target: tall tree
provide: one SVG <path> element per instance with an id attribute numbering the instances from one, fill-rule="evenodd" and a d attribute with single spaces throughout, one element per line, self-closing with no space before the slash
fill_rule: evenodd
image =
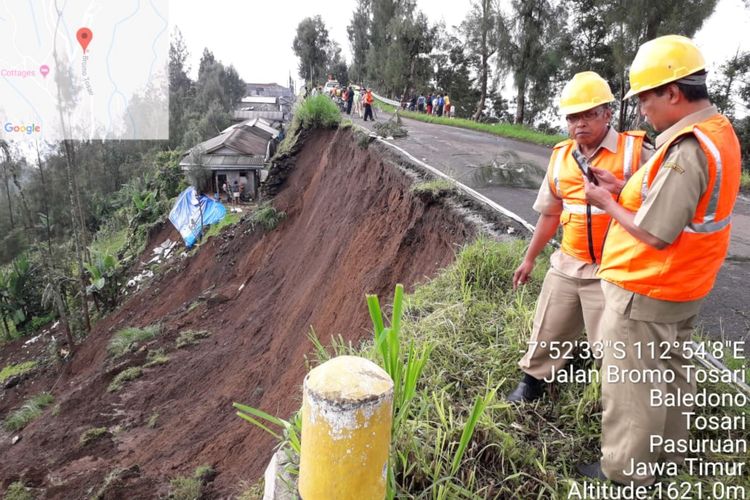
<path id="1" fill-rule="evenodd" d="M 352 19 L 347 27 L 347 32 L 352 54 L 352 61 L 349 72 L 352 79 L 359 82 L 363 81 L 367 75 L 366 68 L 367 70 L 366 62 L 367 54 L 370 47 L 370 28 L 371 6 L 371 0 L 359 0 L 356 8 L 352 15 Z"/>
<path id="2" fill-rule="evenodd" d="M 399 0 L 372 0 L 371 8 L 372 14 L 369 31 L 370 35 L 370 46 L 366 57 L 367 73 L 367 77 L 376 88 L 381 88 L 385 83 L 385 70 L 388 57 L 388 48 L 390 44 L 392 36 L 388 29 L 392 19 L 393 19 L 399 6 Z M 413 0 L 401 0 L 405 3 L 413 2 Z"/>
<path id="3" fill-rule="evenodd" d="M 564 16 L 562 11 L 549 0 L 513 0 L 510 21 L 509 38 L 504 40 L 506 48 L 497 62 L 499 67 L 506 66 L 512 70 L 516 89 L 516 106 L 515 123 L 531 122 L 534 116 L 527 116 L 527 97 L 531 88 L 535 88 L 535 97 L 545 96 L 544 90 L 550 85 L 549 77 L 555 70 L 560 61 L 559 48 L 560 25 Z"/>
<path id="4" fill-rule="evenodd" d="M 186 130 L 186 114 L 190 104 L 193 83 L 188 75 L 189 67 L 187 61 L 189 57 L 189 53 L 180 30 L 175 28 L 171 40 L 169 52 L 169 107 L 170 115 L 169 134 L 170 138 L 169 143 L 170 147 L 175 148 L 181 144 Z"/>
<path id="5" fill-rule="evenodd" d="M 396 15 L 391 20 L 388 26 L 388 30 L 391 40 L 387 48 L 384 72 L 384 91 L 391 94 L 399 94 L 404 99 L 408 99 L 409 93 L 415 88 L 423 85 L 432 78 L 431 72 L 432 66 L 429 58 L 435 39 L 435 28 L 430 26 L 426 17 L 422 12 L 415 12 L 414 4 L 410 2 L 401 3 Z"/>
<path id="6" fill-rule="evenodd" d="M 456 107 L 456 115 L 460 117 L 469 117 L 474 113 L 479 97 L 479 92 L 474 85 L 475 81 L 472 77 L 472 68 L 477 66 L 476 57 L 468 54 L 469 50 L 464 50 L 465 44 L 458 33 L 443 33 L 436 42 L 436 49 L 432 56 L 435 63 L 435 81 L 437 88 L 445 91 L 450 97 L 451 105 Z M 438 33 L 445 31 L 438 27 Z"/>
<path id="7" fill-rule="evenodd" d="M 320 15 L 306 18 L 298 24 L 292 48 L 299 61 L 298 70 L 300 77 L 312 83 L 324 79 L 329 60 L 330 42 L 329 33 Z"/>
<path id="8" fill-rule="evenodd" d="M 471 9 L 462 23 L 460 28 L 466 42 L 465 46 L 470 55 L 470 60 L 474 61 L 477 74 L 477 80 L 479 87 L 479 97 L 472 119 L 479 120 L 485 110 L 485 104 L 488 94 L 488 81 L 490 77 L 490 60 L 499 48 L 499 35 L 498 31 L 502 26 L 502 22 L 499 22 L 499 8 L 494 0 L 477 0 L 472 2 Z"/>
<path id="9" fill-rule="evenodd" d="M 628 69 L 640 45 L 659 36 L 675 32 L 691 38 L 714 11 L 718 0 L 664 0 L 657 2 L 646 0 L 564 0 L 565 9 L 572 15 L 570 25 L 574 27 L 570 32 L 570 50 L 568 77 L 577 71 L 592 69 L 598 72 L 609 81 L 616 96 L 623 97 L 628 87 Z M 623 102 L 618 115 L 618 124 L 620 129 L 634 128 L 638 119 L 634 102 Z"/>

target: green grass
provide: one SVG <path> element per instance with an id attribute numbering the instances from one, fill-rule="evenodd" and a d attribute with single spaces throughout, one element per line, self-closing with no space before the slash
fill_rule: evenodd
<path id="1" fill-rule="evenodd" d="M 750 171 L 746 170 L 742 170 L 741 173 L 740 188 L 741 190 L 746 192 L 750 192 Z"/>
<path id="2" fill-rule="evenodd" d="M 403 117 L 409 118 L 428 123 L 433 123 L 480 131 L 503 137 L 515 139 L 546 146 L 553 146 L 568 137 L 561 135 L 553 135 L 537 131 L 526 126 L 506 123 L 490 124 L 476 122 L 468 119 L 439 117 L 420 113 L 400 110 L 399 115 Z M 377 106 L 384 111 L 391 113 L 395 113 L 395 107 L 376 100 Z"/>
<path id="3" fill-rule="evenodd" d="M 152 429 L 156 428 L 157 422 L 158 422 L 159 414 L 158 412 L 154 412 L 149 418 L 147 422 L 147 426 Z"/>
<path id="4" fill-rule="evenodd" d="M 206 231 L 204 237 L 201 239 L 204 241 L 213 236 L 217 235 L 227 227 L 233 226 L 238 223 L 241 219 L 241 214 L 232 212 L 227 212 L 223 219 L 217 223 L 210 225 Z"/>
<path id="5" fill-rule="evenodd" d="M 158 349 L 148 352 L 146 362 L 143 366 L 146 368 L 157 366 L 168 363 L 170 358 L 166 355 L 164 349 Z"/>
<path id="6" fill-rule="evenodd" d="M 4 383 L 5 381 L 14 376 L 24 374 L 33 371 L 36 367 L 38 363 L 35 361 L 29 361 L 5 366 L 0 372 L 0 384 Z"/>
<path id="7" fill-rule="evenodd" d="M 404 313 L 399 326 L 402 337 L 400 361 L 405 362 L 406 353 L 432 349 L 406 415 L 394 431 L 391 459 L 396 495 L 401 498 L 565 498 L 576 477 L 575 463 L 598 460 L 600 451 L 601 407 L 600 386 L 572 383 L 555 386 L 552 395 L 534 404 L 517 406 L 506 403 L 502 397 L 514 388 L 521 376 L 517 363 L 525 350 L 532 326 L 535 304 L 545 272 L 545 258 L 539 259 L 529 284 L 516 290 L 512 290 L 512 274 L 521 261 L 527 241 L 499 243 L 481 239 L 462 250 L 453 265 L 403 299 Z M 336 354 L 355 354 L 380 362 L 383 353 L 373 342 L 354 348 L 339 341 L 332 347 Z M 693 439 L 750 439 L 748 430 L 693 431 Z M 678 479 L 694 482 L 720 481 L 728 485 L 747 484 L 746 477 L 707 478 L 682 476 Z M 748 408 L 698 408 L 699 414 L 742 415 Z M 589 368 L 591 363 L 577 360 L 576 367 Z M 728 461 L 745 461 L 746 457 L 721 457 Z M 731 389 L 713 386 L 717 393 Z"/>
<path id="8" fill-rule="evenodd" d="M 286 213 L 278 210 L 268 203 L 265 203 L 256 209 L 252 214 L 250 218 L 250 223 L 253 228 L 259 225 L 268 232 L 276 228 L 279 223 L 286 218 Z"/>
<path id="9" fill-rule="evenodd" d="M 416 183 L 411 186 L 410 191 L 415 194 L 421 196 L 426 196 L 435 199 L 457 192 L 455 185 L 449 180 L 440 178 Z"/>
<path id="10" fill-rule="evenodd" d="M 130 327 L 121 330 L 114 334 L 109 343 L 107 349 L 110 356 L 117 358 L 133 350 L 139 345 L 144 343 L 156 337 L 161 331 L 160 325 L 153 325 L 142 328 Z"/>
<path id="11" fill-rule="evenodd" d="M 136 379 L 142 376 L 143 371 L 141 367 L 131 367 L 124 370 L 115 376 L 107 388 L 108 392 L 115 392 L 119 391 L 123 387 L 125 383 Z"/>
<path id="12" fill-rule="evenodd" d="M 341 120 L 341 114 L 339 109 L 335 103 L 328 97 L 323 95 L 317 95 L 306 99 L 300 103 L 296 111 L 296 114 L 303 128 L 332 128 L 338 126 Z"/>
<path id="13" fill-rule="evenodd" d="M 95 239 L 90 246 L 91 254 L 111 255 L 116 256 L 126 245 L 128 241 L 128 227 L 123 228 L 113 232 L 107 231 L 100 231 Z"/>
<path id="14" fill-rule="evenodd" d="M 173 479 L 170 482 L 171 491 L 169 498 L 176 500 L 197 500 L 203 497 L 203 488 L 205 484 L 213 480 L 216 473 L 214 469 L 209 465 L 201 465 L 195 469 L 192 477 L 181 476 Z"/>
<path id="15" fill-rule="evenodd" d="M 54 398 L 49 392 L 42 392 L 26 400 L 21 407 L 8 415 L 4 422 L 4 428 L 10 432 L 15 432 L 22 429 L 41 415 L 45 408 L 54 403 Z"/>
<path id="16" fill-rule="evenodd" d="M 34 496 L 29 488 L 24 485 L 22 481 L 17 481 L 10 484 L 4 494 L 3 499 L 6 500 L 34 500 Z"/>
<path id="17" fill-rule="evenodd" d="M 82 433 L 79 439 L 79 443 L 82 447 L 110 434 L 106 427 L 95 427 L 89 429 Z"/>
<path id="18" fill-rule="evenodd" d="M 209 331 L 205 330 L 196 331 L 192 330 L 186 330 L 181 332 L 176 341 L 176 347 L 179 348 L 190 347 L 188 346 L 196 345 L 206 338 L 212 334 Z"/>

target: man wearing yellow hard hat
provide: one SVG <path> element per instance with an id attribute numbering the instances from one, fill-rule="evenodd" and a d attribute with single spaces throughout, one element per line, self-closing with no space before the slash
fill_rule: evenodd
<path id="1" fill-rule="evenodd" d="M 664 476 L 675 475 L 686 454 L 677 451 L 687 443 L 695 384 L 688 352 L 683 349 L 691 340 L 692 326 L 704 297 L 710 292 L 729 247 L 731 215 L 740 184 L 740 145 L 731 124 L 708 100 L 704 59 L 700 51 L 689 38 L 669 34 L 641 45 L 630 68 L 630 90 L 625 98 L 636 96 L 641 112 L 658 133 L 655 154 L 647 164 L 624 183 L 603 170 L 594 169 L 600 184 L 586 183 L 586 199 L 613 217 L 605 245 L 599 272 L 606 301 L 602 324 L 605 347 L 602 370 L 602 461 L 578 467 L 581 474 L 644 487 L 654 483 L 654 466 L 658 461 Z M 611 193 L 619 193 L 619 201 L 614 200 Z"/>
<path id="2" fill-rule="evenodd" d="M 595 72 L 587 71 L 575 75 L 564 87 L 560 100 L 561 113 L 566 117 L 570 138 L 554 147 L 546 175 L 533 208 L 540 213 L 535 231 L 523 261 L 513 275 L 514 287 L 527 281 L 533 269 L 536 258 L 555 233 L 560 223 L 563 228 L 562 246 L 551 256 L 551 267 L 545 278 L 538 302 L 528 351 L 518 364 L 525 375 L 516 388 L 507 398 L 510 402 L 527 402 L 542 397 L 545 379 L 552 380 L 568 361 L 563 353 L 571 352 L 585 327 L 588 339 L 592 344 L 600 338 L 598 325 L 603 308 L 603 298 L 599 280 L 596 275 L 610 217 L 585 201 L 584 180 L 590 163 L 608 172 L 618 179 L 628 179 L 651 154 L 652 148 L 644 142 L 644 132 L 617 133 L 610 125 L 612 114 L 609 103 L 615 100 L 607 82 Z"/>

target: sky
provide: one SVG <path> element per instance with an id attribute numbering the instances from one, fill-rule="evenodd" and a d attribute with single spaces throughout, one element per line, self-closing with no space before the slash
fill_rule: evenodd
<path id="1" fill-rule="evenodd" d="M 297 26 L 302 19 L 320 14 L 329 30 L 330 37 L 339 43 L 346 58 L 350 61 L 351 57 L 346 31 L 357 2 L 353 0 L 324 1 L 318 0 L 277 0 L 273 1 L 245 0 L 213 0 L 206 2 L 170 0 L 170 25 L 180 28 L 190 52 L 191 77 L 195 77 L 203 48 L 208 47 L 224 64 L 233 64 L 246 82 L 266 83 L 273 82 L 286 85 L 290 74 L 297 81 L 297 59 L 291 48 Z M 737 49 L 750 50 L 750 12 L 743 5 L 742 0 L 719 0 L 716 10 L 693 39 L 702 50 L 707 61 L 709 71 L 717 69 L 719 65 L 734 55 Z M 424 12 L 432 22 L 444 21 L 449 27 L 460 23 L 469 9 L 470 0 L 417 0 L 418 8 Z"/>

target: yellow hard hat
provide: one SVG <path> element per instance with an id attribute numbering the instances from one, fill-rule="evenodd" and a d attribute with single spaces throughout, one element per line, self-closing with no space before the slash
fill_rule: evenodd
<path id="1" fill-rule="evenodd" d="M 639 49 L 631 65 L 629 74 L 630 88 L 624 99 L 626 99 L 644 91 L 656 88 L 667 83 L 673 82 L 705 68 L 705 60 L 697 46 L 688 38 L 678 35 L 666 35 L 646 42 Z"/>
<path id="2" fill-rule="evenodd" d="M 566 84 L 562 91 L 560 99 L 560 108 L 562 113 L 566 115 L 574 114 L 594 108 L 600 105 L 614 101 L 615 99 L 607 82 L 598 74 L 592 71 L 588 71 L 575 74 L 571 80 Z"/>

